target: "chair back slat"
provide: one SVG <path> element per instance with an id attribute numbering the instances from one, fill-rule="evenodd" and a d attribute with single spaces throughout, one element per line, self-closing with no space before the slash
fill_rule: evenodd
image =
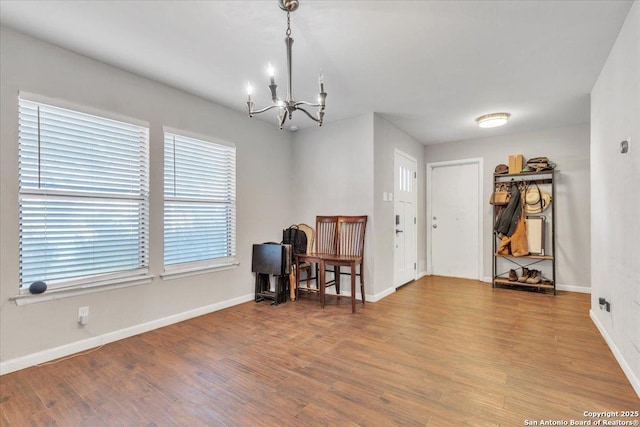
<path id="1" fill-rule="evenodd" d="M 316 234 L 315 238 L 316 248 L 316 252 L 318 253 L 337 254 L 337 230 L 338 216 L 316 216 Z"/>
<path id="2" fill-rule="evenodd" d="M 338 217 L 338 246 L 337 250 L 339 255 L 352 256 L 357 256 L 362 257 L 364 250 L 364 244 L 367 216 L 342 216 Z"/>

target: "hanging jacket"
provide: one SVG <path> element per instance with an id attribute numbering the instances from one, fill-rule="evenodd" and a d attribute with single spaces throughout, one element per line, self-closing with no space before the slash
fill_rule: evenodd
<path id="1" fill-rule="evenodd" d="M 520 192 L 517 185 L 513 181 L 510 185 L 510 199 L 508 204 L 501 212 L 496 221 L 494 229 L 496 233 L 511 237 L 515 231 L 518 221 L 522 211 Z"/>

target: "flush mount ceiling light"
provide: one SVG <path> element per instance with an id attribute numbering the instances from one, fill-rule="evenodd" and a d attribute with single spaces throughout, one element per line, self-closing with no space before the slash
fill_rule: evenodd
<path id="1" fill-rule="evenodd" d="M 270 80 L 269 88 L 271 93 L 272 104 L 262 109 L 254 110 L 254 104 L 251 96 L 254 90 L 250 82 L 247 86 L 248 99 L 247 104 L 249 117 L 275 108 L 279 108 L 278 118 L 280 130 L 284 124 L 287 119 L 291 120 L 293 112 L 297 110 L 301 111 L 321 126 L 323 121 L 325 106 L 325 102 L 327 94 L 324 90 L 324 79 L 321 71 L 318 78 L 319 88 L 318 99 L 317 103 L 312 103 L 304 101 L 294 101 L 292 93 L 292 52 L 291 48 L 294 40 L 290 37 L 291 33 L 290 22 L 290 12 L 295 11 L 299 5 L 299 0 L 278 0 L 280 8 L 287 13 L 287 27 L 285 40 L 287 57 L 287 94 L 284 100 L 279 98 L 276 92 L 277 86 L 275 83 L 275 72 L 273 66 L 269 63 L 267 70 Z M 303 109 L 302 105 L 310 107 L 319 107 L 315 117 L 304 108 Z"/>
<path id="2" fill-rule="evenodd" d="M 501 126 L 507 123 L 507 122 L 510 117 L 510 113 L 503 112 L 497 113 L 487 114 L 479 117 L 475 120 L 481 128 L 491 128 Z"/>

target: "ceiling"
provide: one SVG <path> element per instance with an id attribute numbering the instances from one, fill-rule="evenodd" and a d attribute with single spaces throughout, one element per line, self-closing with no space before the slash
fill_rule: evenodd
<path id="1" fill-rule="evenodd" d="M 589 95 L 633 1 L 542 1 L 350 1 L 301 0 L 299 9 L 291 14 L 293 45 L 293 91 L 295 100 L 316 101 L 318 69 L 322 69 L 328 94 L 325 123 L 376 111 L 424 145 L 587 123 L 589 119 Z M 251 1 L 98 1 L 0 1 L 0 23 L 14 29 L 106 63 L 155 80 L 244 113 L 247 81 L 254 83 L 256 108 L 270 103 L 266 66 L 269 61 L 274 65 L 280 96 L 284 97 L 286 64 L 285 43 L 286 15 L 275 0 Z M 479 129 L 473 119 L 485 113 L 510 111 L 512 118 L 503 128 Z M 316 124 L 298 112 L 291 123 L 302 129 Z M 266 113 L 255 117 L 276 123 L 275 113 Z"/>

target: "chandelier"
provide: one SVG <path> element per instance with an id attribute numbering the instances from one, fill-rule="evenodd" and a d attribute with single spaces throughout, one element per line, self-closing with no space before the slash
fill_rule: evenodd
<path id="1" fill-rule="evenodd" d="M 247 104 L 249 117 L 275 108 L 279 109 L 278 115 L 279 127 L 281 130 L 287 118 L 291 120 L 294 111 L 298 110 L 303 112 L 310 118 L 322 126 L 325 112 L 325 102 L 327 94 L 324 90 L 324 78 L 321 70 L 318 77 L 319 90 L 317 103 L 312 103 L 304 101 L 294 101 L 292 91 L 292 52 L 291 48 L 294 40 L 290 37 L 291 33 L 290 22 L 290 12 L 296 11 L 299 5 L 299 0 L 278 0 L 279 6 L 282 10 L 287 12 L 287 26 L 285 39 L 287 58 L 287 94 L 284 100 L 277 96 L 277 86 L 275 83 L 275 73 L 273 67 L 270 62 L 267 69 L 270 79 L 269 87 L 271 94 L 272 104 L 262 109 L 254 110 L 254 104 L 252 100 L 253 87 L 249 82 L 247 86 L 248 99 Z M 316 118 L 302 106 L 311 107 L 317 107 Z"/>

